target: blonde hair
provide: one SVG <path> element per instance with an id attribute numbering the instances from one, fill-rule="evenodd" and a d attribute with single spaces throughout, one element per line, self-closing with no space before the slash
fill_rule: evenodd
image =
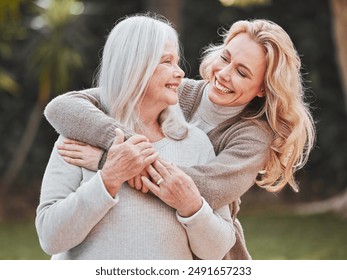
<path id="1" fill-rule="evenodd" d="M 137 14 L 137 15 L 126 17 L 116 24 L 110 33 L 105 44 L 96 84 L 100 89 L 100 99 L 103 106 L 108 111 L 109 115 L 117 120 L 126 127 L 140 133 L 143 127 L 137 110 L 142 100 L 151 78 L 162 57 L 165 46 L 169 40 L 175 44 L 179 55 L 180 55 L 180 47 L 177 33 L 168 20 L 161 16 L 154 14 Z M 182 122 L 176 118 L 173 108 L 169 107 L 162 111 L 158 119 L 165 136 L 178 140 L 184 139 L 186 137 L 188 130 L 186 123 Z"/>
<path id="2" fill-rule="evenodd" d="M 256 120 L 265 116 L 273 134 L 269 157 L 266 163 L 265 170 L 261 171 L 256 181 L 257 185 L 266 189 L 271 192 L 278 192 L 288 183 L 296 192 L 300 189 L 294 178 L 294 173 L 306 164 L 310 152 L 313 147 L 315 138 L 315 129 L 313 119 L 310 113 L 308 104 L 304 101 L 304 91 L 302 77 L 300 72 L 301 62 L 296 50 L 288 34 L 279 25 L 267 20 L 258 20 L 248 21 L 244 20 L 234 23 L 229 30 L 225 32 L 223 44 L 219 45 L 211 45 L 206 51 L 200 67 L 200 74 L 205 80 L 210 80 L 211 66 L 213 62 L 227 44 L 237 35 L 241 33 L 246 33 L 263 48 L 266 54 L 266 60 L 267 66 L 264 79 L 264 88 L 265 98 L 252 100 L 246 108 L 258 107 L 252 115 L 248 114 L 246 118 Z"/>

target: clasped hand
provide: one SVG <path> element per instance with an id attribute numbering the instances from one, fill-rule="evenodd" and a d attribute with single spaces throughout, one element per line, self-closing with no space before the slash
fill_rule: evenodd
<path id="1" fill-rule="evenodd" d="M 144 176 L 141 177 L 142 183 L 155 195 L 168 205 L 177 210 L 178 214 L 183 217 L 187 217 L 192 215 L 200 209 L 202 205 L 202 200 L 201 195 L 194 182 L 191 177 L 186 174 L 176 166 L 161 159 L 156 161 L 146 169 L 152 180 Z"/>
<path id="2" fill-rule="evenodd" d="M 141 135 L 137 135 L 133 136 L 126 141 L 124 141 L 124 135 L 121 130 L 117 129 L 117 133 L 114 142 L 108 152 L 106 161 L 101 171 L 101 176 L 105 186 L 109 193 L 113 196 L 118 192 L 122 184 L 138 174 L 147 166 L 154 162 L 158 158 L 158 154 L 145 136 Z"/>
<path id="3" fill-rule="evenodd" d="M 101 171 L 101 176 L 107 190 L 111 196 L 115 196 L 118 192 L 122 184 L 137 175 L 158 158 L 158 154 L 145 136 L 141 135 L 135 135 L 124 142 L 124 134 L 120 129 L 116 129 L 116 136 L 114 141 L 108 152 L 106 161 Z M 58 146 L 58 152 L 68 163 L 87 168 L 96 171 L 98 163 L 102 155 L 103 151 L 100 149 L 78 141 L 67 139 L 63 145 Z"/>
<path id="4" fill-rule="evenodd" d="M 122 184 L 127 181 L 131 187 L 135 187 L 136 189 L 145 193 L 150 191 L 164 202 L 178 211 L 178 214 L 184 217 L 190 216 L 199 210 L 202 205 L 202 201 L 200 193 L 192 179 L 176 166 L 161 159 L 159 160 L 158 154 L 144 135 L 135 135 L 125 141 L 123 131 L 116 129 L 117 135 L 111 147 L 108 152 L 106 161 L 101 171 L 101 176 L 105 186 L 110 195 L 114 197 L 118 192 Z M 69 163 L 96 171 L 99 162 L 103 152 L 103 150 L 75 140 L 66 139 L 63 145 L 58 146 L 58 153 Z M 160 185 L 155 184 L 162 178 Z"/>

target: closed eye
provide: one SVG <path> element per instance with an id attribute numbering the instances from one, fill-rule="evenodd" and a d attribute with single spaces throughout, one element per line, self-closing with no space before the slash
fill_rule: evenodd
<path id="1" fill-rule="evenodd" d="M 238 74 L 242 77 L 244 78 L 248 76 L 243 72 L 241 70 L 237 70 Z"/>
<path id="2" fill-rule="evenodd" d="M 166 59 L 161 62 L 167 64 L 172 64 L 172 60 L 170 59 Z"/>
<path id="3" fill-rule="evenodd" d="M 226 57 L 222 55 L 220 55 L 220 57 L 224 62 L 228 63 L 228 61 Z"/>

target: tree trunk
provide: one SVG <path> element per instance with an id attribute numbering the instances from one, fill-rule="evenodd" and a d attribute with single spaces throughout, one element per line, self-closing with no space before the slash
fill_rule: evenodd
<path id="1" fill-rule="evenodd" d="M 333 197 L 326 200 L 309 203 L 304 204 L 296 207 L 296 212 L 303 214 L 317 214 L 329 212 L 333 212 L 338 214 L 345 218 L 347 218 L 347 190 L 344 191 L 344 192 L 338 195 Z"/>
<path id="2" fill-rule="evenodd" d="M 335 45 L 337 56 L 336 56 L 343 88 L 345 97 L 345 107 L 347 111 L 347 33 L 346 29 L 347 25 L 347 0 L 330 0 L 331 6 L 334 34 L 335 41 Z"/>
<path id="3" fill-rule="evenodd" d="M 3 177 L 1 184 L 1 194 L 4 194 L 10 189 L 22 167 L 29 152 L 38 130 L 41 123 L 43 111 L 43 107 L 37 102 L 34 107 L 31 113 L 27 124 L 18 147 L 12 160 L 9 165 L 8 169 Z"/>
<path id="4" fill-rule="evenodd" d="M 174 24 L 177 31 L 180 32 L 180 16 L 181 0 L 145 0 L 145 5 L 147 10 L 153 11 L 164 16 L 168 19 Z"/>

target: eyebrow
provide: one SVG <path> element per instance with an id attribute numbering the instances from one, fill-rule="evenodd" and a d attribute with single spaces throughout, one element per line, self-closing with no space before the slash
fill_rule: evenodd
<path id="1" fill-rule="evenodd" d="M 162 54 L 161 59 L 168 58 L 173 58 L 174 56 L 172 54 L 168 53 L 163 53 L 163 56 Z"/>
<path id="2" fill-rule="evenodd" d="M 181 60 L 179 56 L 176 57 L 176 56 L 171 53 L 163 53 L 162 57 L 161 55 L 161 60 L 163 60 L 168 58 L 172 59 L 176 59 L 177 57 L 177 60 L 178 64 Z"/>
<path id="3" fill-rule="evenodd" d="M 239 67 L 240 66 L 246 69 L 252 77 L 254 76 L 251 70 L 244 64 L 243 63 L 239 63 Z M 230 58 L 231 56 L 231 55 L 229 51 L 230 50 L 225 49 L 224 48 L 223 53 L 226 53 Z"/>

